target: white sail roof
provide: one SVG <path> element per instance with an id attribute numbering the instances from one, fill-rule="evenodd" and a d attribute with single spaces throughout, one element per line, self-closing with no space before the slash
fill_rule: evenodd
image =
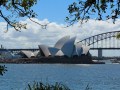
<path id="1" fill-rule="evenodd" d="M 88 52 L 90 48 L 90 46 L 86 46 L 82 45 L 83 51 L 83 53 L 81 53 L 86 55 Z"/>
<path id="2" fill-rule="evenodd" d="M 28 58 L 35 57 L 34 53 L 31 51 L 22 50 L 21 52 L 25 54 Z"/>
<path id="3" fill-rule="evenodd" d="M 66 36 L 57 41 L 54 47 L 60 49 L 61 49 L 66 42 L 67 41 L 70 39 L 70 36 Z"/>
<path id="4" fill-rule="evenodd" d="M 78 43 L 74 46 L 76 46 L 76 51 L 78 56 L 82 56 L 81 55 L 83 51 L 82 47 L 82 43 Z"/>
<path id="5" fill-rule="evenodd" d="M 68 55 L 66 56 L 71 57 L 74 49 L 74 44 L 76 37 L 74 37 L 70 39 L 63 45 L 62 49 L 61 49 L 64 54 L 64 55 Z"/>
<path id="6" fill-rule="evenodd" d="M 46 57 L 50 56 L 48 55 L 55 56 L 61 56 L 65 55 L 69 57 L 71 57 L 75 55 L 81 56 L 81 54 L 87 54 L 90 48 L 89 46 L 82 46 L 82 43 L 76 43 L 75 45 L 75 41 L 76 37 L 74 37 L 70 39 L 70 36 L 66 36 L 64 37 L 59 40 L 58 41 L 55 45 L 54 47 L 49 47 L 45 45 L 39 45 L 39 47 L 41 54 L 42 55 Z"/>
<path id="7" fill-rule="evenodd" d="M 39 47 L 43 52 L 46 57 L 49 57 L 47 56 L 51 55 L 49 51 L 48 46 L 44 45 L 39 45 Z"/>
<path id="8" fill-rule="evenodd" d="M 36 58 L 37 54 L 38 56 L 39 51 L 35 51 L 33 52 Z"/>
<path id="9" fill-rule="evenodd" d="M 77 55 L 78 56 L 76 49 L 76 48 L 75 46 L 72 54 L 72 56 Z"/>

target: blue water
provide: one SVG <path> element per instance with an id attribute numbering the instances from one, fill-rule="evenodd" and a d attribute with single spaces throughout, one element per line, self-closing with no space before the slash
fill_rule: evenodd
<path id="1" fill-rule="evenodd" d="M 74 64 L 6 64 L 8 71 L 3 75 L 5 76 L 0 76 L 0 90 L 25 90 L 25 87 L 26 89 L 28 83 L 32 83 L 35 81 L 49 82 L 50 83 L 61 82 L 68 86 L 72 90 L 85 90 L 85 88 L 89 83 L 89 87 L 93 89 L 90 90 L 120 90 L 120 64 L 112 64 L 94 65 L 90 65 L 84 64 L 86 65 Z"/>

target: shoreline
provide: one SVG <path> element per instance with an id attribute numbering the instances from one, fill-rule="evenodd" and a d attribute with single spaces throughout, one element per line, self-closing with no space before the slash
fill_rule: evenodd
<path id="1" fill-rule="evenodd" d="M 38 58 L 26 58 L 12 59 L 0 60 L 0 63 L 11 64 L 105 64 L 105 62 L 96 62 L 91 60 L 91 58 L 84 56 L 79 58 L 75 57 L 77 58 L 73 58 L 59 57 L 53 57 L 55 58 L 51 57 L 47 57 L 46 59 L 46 57 Z"/>

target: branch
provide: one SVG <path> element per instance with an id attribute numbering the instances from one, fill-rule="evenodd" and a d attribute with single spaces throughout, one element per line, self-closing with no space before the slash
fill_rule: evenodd
<path id="1" fill-rule="evenodd" d="M 15 30 L 18 31 L 19 31 L 16 27 L 16 26 L 12 24 L 14 22 L 11 22 L 8 18 L 4 16 L 1 10 L 0 11 L 0 15 L 7 23 L 7 32 L 8 30 L 8 25 L 12 26 L 12 28 L 13 26 Z"/>
<path id="2" fill-rule="evenodd" d="M 51 24 L 49 23 L 48 23 L 44 25 L 41 24 L 33 20 L 29 17 L 30 20 L 35 23 L 41 26 L 43 28 L 41 29 L 46 29 L 48 24 Z"/>

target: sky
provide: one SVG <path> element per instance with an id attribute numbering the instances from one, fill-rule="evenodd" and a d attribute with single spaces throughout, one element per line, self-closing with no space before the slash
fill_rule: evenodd
<path id="1" fill-rule="evenodd" d="M 68 9 L 67 11 L 68 6 L 74 2 L 74 1 L 78 1 L 76 0 L 68 0 L 70 1 L 64 0 L 50 0 L 52 1 L 48 0 L 39 0 L 38 4 L 33 7 L 34 11 L 38 14 L 38 18 L 41 19 L 41 20 L 47 18 L 45 19 L 49 19 L 50 22 L 64 23 L 65 18 L 68 14 Z"/>
<path id="2" fill-rule="evenodd" d="M 65 24 L 65 17 L 69 15 L 68 10 L 67 11 L 68 5 L 69 5 L 75 1 L 78 1 L 76 0 L 40 0 L 33 8 L 34 11 L 38 14 L 37 18 L 34 18 L 34 20 L 42 24 L 44 24 L 49 23 L 47 27 L 47 29 L 42 29 L 41 26 L 38 25 L 26 18 L 21 19 L 21 22 L 26 23 L 27 23 L 27 28 L 26 30 L 22 29 L 21 32 L 18 32 L 13 29 L 14 28 L 9 28 L 9 30 L 6 34 L 5 32 L 6 28 L 6 23 L 2 20 L 0 20 L 0 44 L 1 44 L 6 48 L 38 48 L 38 45 L 43 44 L 50 46 L 54 46 L 54 45 L 58 40 L 64 36 L 69 35 L 72 37 L 75 36 L 77 37 L 77 40 L 75 41 L 79 41 L 85 38 L 89 37 L 93 35 L 99 34 L 104 32 L 115 31 L 120 30 L 120 22 L 119 18 L 116 22 L 116 24 L 113 24 L 111 20 L 107 21 L 96 21 L 91 19 L 90 21 L 81 26 L 79 22 L 70 27 L 66 28 L 63 27 L 67 26 Z"/>

